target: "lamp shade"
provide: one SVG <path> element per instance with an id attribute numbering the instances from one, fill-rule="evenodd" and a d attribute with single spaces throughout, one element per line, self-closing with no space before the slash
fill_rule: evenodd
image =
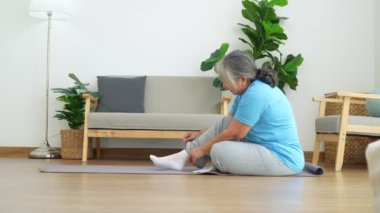
<path id="1" fill-rule="evenodd" d="M 71 0 L 31 0 L 30 2 L 29 11 L 29 15 L 34 17 L 43 19 L 47 19 L 48 17 L 47 13 L 51 11 L 52 15 L 51 18 L 53 19 L 62 20 L 69 19 L 70 15 L 72 11 L 72 4 Z"/>

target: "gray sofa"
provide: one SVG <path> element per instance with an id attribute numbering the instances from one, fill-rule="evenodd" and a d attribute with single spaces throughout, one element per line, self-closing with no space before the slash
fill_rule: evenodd
<path id="1" fill-rule="evenodd" d="M 140 108 L 135 112 L 108 112 L 103 107 L 99 106 L 102 112 L 96 111 L 90 111 L 90 103 L 95 104 L 95 108 L 98 106 L 98 100 L 88 94 L 84 95 L 86 103 L 84 131 L 83 152 L 82 161 L 87 162 L 88 142 L 88 137 L 103 138 L 181 138 L 186 131 L 199 131 L 207 128 L 219 120 L 228 113 L 229 96 L 222 97 L 221 91 L 212 86 L 213 77 L 194 77 L 172 76 L 147 76 L 144 86 L 140 88 L 144 90 L 143 95 L 143 113 Z M 123 94 L 127 91 L 111 91 L 112 94 Z M 112 77 L 113 78 L 134 78 L 127 76 Z M 106 99 L 109 97 L 101 96 L 99 104 L 102 104 L 102 98 Z M 110 99 L 120 100 L 121 97 L 116 96 Z M 111 84 L 104 84 L 108 87 L 114 87 L 111 80 Z M 97 150 L 99 154 L 99 140 L 97 140 Z M 98 87 L 101 88 L 98 76 Z M 134 94 L 139 92 L 136 92 L 131 95 L 135 98 Z"/>

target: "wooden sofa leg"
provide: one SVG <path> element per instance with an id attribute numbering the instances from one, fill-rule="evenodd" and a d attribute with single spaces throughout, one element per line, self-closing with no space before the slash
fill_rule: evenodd
<path id="1" fill-rule="evenodd" d="M 321 142 L 318 136 L 318 133 L 315 138 L 314 149 L 313 153 L 312 162 L 314 164 L 318 164 L 320 151 L 320 142 Z"/>
<path id="2" fill-rule="evenodd" d="M 86 130 L 83 138 L 83 149 L 82 158 L 82 162 L 87 162 L 88 150 L 88 138 L 86 132 L 87 134 Z"/>
<path id="3" fill-rule="evenodd" d="M 96 155 L 97 159 L 100 159 L 101 158 L 101 154 L 100 151 L 101 153 L 100 144 L 100 139 L 98 136 L 96 139 Z"/>
<path id="4" fill-rule="evenodd" d="M 340 133 L 339 136 L 337 145 L 337 149 L 335 165 L 335 171 L 341 171 L 342 169 L 344 157 L 345 146 L 346 138 L 346 133 L 344 132 L 342 133 Z"/>

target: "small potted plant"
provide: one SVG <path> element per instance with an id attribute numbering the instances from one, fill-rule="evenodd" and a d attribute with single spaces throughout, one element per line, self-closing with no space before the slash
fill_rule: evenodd
<path id="1" fill-rule="evenodd" d="M 74 86 L 66 88 L 54 88 L 51 90 L 55 93 L 63 94 L 56 98 L 60 101 L 64 103 L 62 110 L 57 110 L 54 117 L 60 120 L 66 120 L 70 129 L 68 130 L 61 130 L 61 155 L 63 159 L 81 159 L 82 155 L 83 137 L 83 131 L 82 127 L 84 123 L 84 112 L 85 102 L 83 97 L 82 97 L 84 93 L 90 93 L 92 96 L 97 97 L 99 96 L 97 92 L 92 92 L 86 87 L 90 84 L 86 83 L 83 83 L 77 78 L 75 74 L 69 73 L 69 77 L 74 80 Z M 89 157 L 92 157 L 92 152 L 89 152 Z"/>

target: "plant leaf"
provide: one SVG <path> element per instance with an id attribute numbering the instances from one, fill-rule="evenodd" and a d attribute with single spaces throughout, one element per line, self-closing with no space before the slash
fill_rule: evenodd
<path id="1" fill-rule="evenodd" d="M 293 72 L 297 71 L 297 68 L 302 64 L 304 59 L 303 58 L 300 54 L 295 57 L 294 56 L 292 57 L 291 55 L 287 57 L 287 61 L 286 59 L 284 66 L 283 64 L 283 69 L 287 72 Z"/>
<path id="2" fill-rule="evenodd" d="M 213 68 L 214 65 L 224 57 L 229 47 L 229 44 L 227 43 L 223 43 L 220 47 L 220 48 L 214 51 L 210 56 L 210 57 L 201 63 L 201 70 L 203 71 L 207 71 Z"/>
<path id="3" fill-rule="evenodd" d="M 71 73 L 69 73 L 68 77 L 69 75 L 69 78 L 73 79 L 75 83 L 79 84 L 83 84 L 81 82 L 75 74 Z"/>
<path id="4" fill-rule="evenodd" d="M 283 7 L 287 5 L 288 3 L 288 1 L 286 0 L 268 0 L 268 4 L 266 4 L 270 7 L 277 6 Z"/>
<path id="5" fill-rule="evenodd" d="M 69 96 L 63 95 L 56 98 L 56 99 L 65 103 L 68 103 L 69 102 L 68 97 Z"/>
<path id="6" fill-rule="evenodd" d="M 250 41 L 252 45 L 251 47 L 256 50 L 256 49 L 260 47 L 260 41 L 259 37 L 261 37 L 256 33 L 258 32 L 254 30 L 250 30 L 249 28 L 243 28 L 241 29 L 243 33 L 247 36 Z"/>
<path id="7" fill-rule="evenodd" d="M 262 1 L 260 2 L 259 3 L 259 7 L 258 12 L 260 16 L 260 21 L 271 21 L 278 22 L 278 18 L 276 14 L 274 9 L 266 4 L 266 1 Z"/>
<path id="8" fill-rule="evenodd" d="M 244 9 L 242 11 L 242 16 L 248 20 L 252 22 L 257 21 L 261 18 L 260 17 L 258 11 L 259 7 L 258 6 L 255 2 L 252 2 L 248 0 L 247 0 L 242 1 L 242 2 Z"/>
<path id="9" fill-rule="evenodd" d="M 272 36 L 278 39 L 283 40 L 287 40 L 288 38 L 286 34 L 284 33 L 272 33 Z"/>
<path id="10" fill-rule="evenodd" d="M 242 38 L 239 38 L 239 40 L 240 40 L 244 43 L 248 44 L 252 49 L 255 49 L 253 45 L 249 42 Z"/>
<path id="11" fill-rule="evenodd" d="M 270 61 L 267 61 L 262 64 L 262 69 L 268 69 L 266 68 L 272 69 L 272 65 Z"/>
<path id="12" fill-rule="evenodd" d="M 267 36 L 269 37 L 273 35 L 274 34 L 284 34 L 284 31 L 282 27 L 278 24 L 269 22 L 270 21 L 264 21 L 263 24 L 263 26 L 265 30 Z"/>
<path id="13" fill-rule="evenodd" d="M 272 42 L 274 41 L 268 40 L 264 43 L 264 48 L 268 50 L 269 51 L 273 51 L 279 48 L 279 44 Z"/>
<path id="14" fill-rule="evenodd" d="M 295 90 L 298 85 L 298 81 L 297 76 L 298 67 L 303 63 L 303 58 L 300 54 L 295 57 L 291 54 L 286 57 L 286 59 L 284 63 L 278 70 L 279 88 L 283 90 L 284 92 L 283 88 L 287 83 L 291 89 Z"/>
<path id="15" fill-rule="evenodd" d="M 219 78 L 215 78 L 213 81 L 213 86 L 222 90 L 225 90 L 224 86 L 223 88 L 223 83 Z"/>

